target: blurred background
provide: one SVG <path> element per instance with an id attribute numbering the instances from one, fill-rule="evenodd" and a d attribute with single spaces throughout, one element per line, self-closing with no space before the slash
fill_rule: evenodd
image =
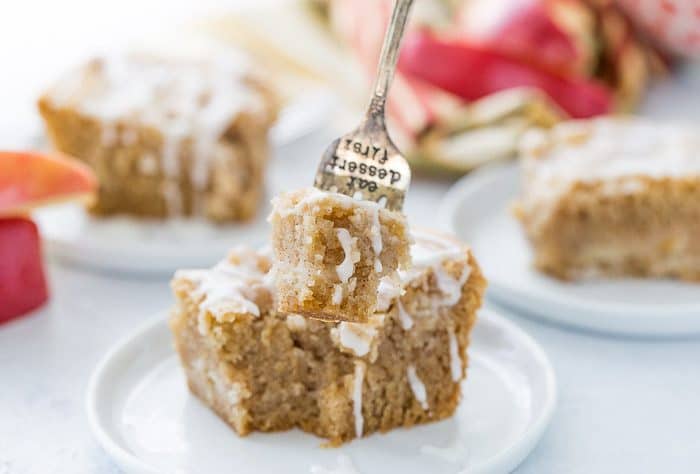
<path id="1" fill-rule="evenodd" d="M 633 113 L 667 119 L 697 122 L 700 106 L 700 0 L 416 0 L 388 109 L 392 135 L 416 171 L 405 209 L 414 224 L 436 226 L 436 211 L 452 180 L 483 164 L 514 158 L 518 140 L 528 127 L 549 127 L 564 119 Z M 0 105 L 0 150 L 45 147 L 41 123 L 35 100 L 65 72 L 97 55 L 128 50 L 156 50 L 170 54 L 247 54 L 270 81 L 284 104 L 282 119 L 267 182 L 270 195 L 309 182 L 322 151 L 331 139 L 355 125 L 366 101 L 392 0 L 28 0 L 4 3 L 0 17 Z M 89 435 L 82 408 L 87 378 L 107 347 L 142 323 L 143 318 L 172 304 L 166 276 L 159 280 L 115 278 L 108 272 L 93 274 L 51 262 L 52 303 L 23 325 L 0 327 L 0 374 L 9 376 L 8 388 L 0 389 L 0 472 L 118 472 Z M 641 464 L 651 472 L 675 472 L 660 455 L 647 463 L 646 457 L 669 439 L 667 450 L 678 466 L 695 469 L 687 460 L 697 455 L 697 411 L 696 340 L 649 343 L 572 333 L 519 318 L 518 323 L 537 337 L 551 354 L 561 380 L 563 416 L 555 420 L 550 434 L 522 472 L 590 472 L 638 472 Z M 238 240 L 259 243 L 268 230 L 261 213 L 260 224 Z M 290 140 L 313 130 L 320 132 L 290 144 Z M 623 464 L 621 469 L 605 470 L 618 458 Z M 138 234 L 128 245 L 135 246 L 142 240 Z M 46 448 L 36 457 L 35 444 Z M 225 252 L 212 249 L 217 259 Z M 88 330 L 90 338 L 76 338 Z M 225 249 L 232 243 L 225 234 Z"/>
<path id="2" fill-rule="evenodd" d="M 699 75 L 691 60 L 699 51 L 700 2 L 689 0 L 417 0 L 390 105 L 393 135 L 415 164 L 431 171 L 462 173 L 482 163 L 511 156 L 518 138 L 527 126 L 548 126 L 566 117 L 585 117 L 608 113 L 627 113 L 642 109 L 648 114 L 688 119 L 700 100 L 691 90 Z M 41 127 L 33 104 L 39 94 L 65 70 L 99 53 L 157 47 L 176 51 L 211 42 L 213 48 L 245 49 L 262 69 L 274 73 L 274 85 L 289 102 L 322 84 L 341 96 L 341 109 L 349 111 L 348 117 L 356 117 L 364 102 L 391 4 L 391 0 L 239 0 L 90 2 L 83 0 L 56 2 L 31 0 L 6 7 L 0 20 L 0 58 L 5 70 L 0 100 L 11 113 L 0 116 L 0 142 L 5 147 L 21 147 L 35 139 Z M 687 100 L 667 100 L 673 95 L 687 94 Z M 341 112 L 334 121 L 343 123 Z"/>

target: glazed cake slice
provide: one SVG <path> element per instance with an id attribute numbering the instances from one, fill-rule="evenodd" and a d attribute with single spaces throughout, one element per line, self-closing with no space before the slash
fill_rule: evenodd
<path id="1" fill-rule="evenodd" d="M 179 271 L 174 278 L 173 287 L 177 301 L 170 324 L 190 390 L 241 435 L 256 431 L 275 431 L 299 428 L 337 444 L 374 433 L 443 419 L 453 414 L 460 399 L 460 384 L 466 373 L 469 337 L 485 287 L 485 280 L 469 249 L 439 236 L 426 234 L 417 236 L 413 248 L 414 268 L 396 279 L 382 278 L 378 308 L 367 323 L 328 322 L 305 318 L 297 314 L 276 311 L 269 279 L 270 259 L 261 253 L 242 249 L 234 250 L 226 260 L 210 270 Z"/>
<path id="2" fill-rule="evenodd" d="M 299 313 L 313 318 L 334 321 L 338 320 L 366 322 L 375 310 L 380 279 L 387 276 L 396 276 L 398 268 L 406 268 L 409 262 L 409 236 L 405 218 L 401 213 L 385 209 L 375 202 L 357 200 L 345 195 L 309 188 L 281 195 L 273 200 L 273 210 L 270 217 L 275 265 L 273 271 L 279 311 Z"/>
<path id="3" fill-rule="evenodd" d="M 535 267 L 561 279 L 575 279 L 594 275 L 616 276 L 669 277 L 700 281 L 700 134 L 697 129 L 673 124 L 656 123 L 641 119 L 606 119 L 563 123 L 548 133 L 537 131 L 526 136 L 522 148 L 523 183 L 521 197 L 514 208 L 534 249 Z"/>
<path id="4" fill-rule="evenodd" d="M 165 58 L 144 54 L 98 58 L 67 74 L 39 99 L 39 109 L 44 120 L 49 138 L 55 147 L 88 163 L 96 173 L 99 183 L 97 199 L 91 209 L 95 214 L 106 215 L 122 213 L 145 217 L 204 216 L 218 222 L 250 219 L 257 212 L 263 193 L 263 180 L 268 152 L 267 133 L 275 117 L 277 105 L 266 85 L 242 62 L 216 57 L 201 60 Z"/>

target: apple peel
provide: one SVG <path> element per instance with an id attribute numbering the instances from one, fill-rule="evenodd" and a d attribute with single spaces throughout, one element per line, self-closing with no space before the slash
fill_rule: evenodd
<path id="1" fill-rule="evenodd" d="M 82 163 L 66 155 L 58 153 L 49 153 L 6 151 L 0 151 L 0 217 L 24 215 L 32 209 L 39 206 L 74 199 L 87 199 L 92 195 L 97 186 L 96 179 L 90 169 Z"/>

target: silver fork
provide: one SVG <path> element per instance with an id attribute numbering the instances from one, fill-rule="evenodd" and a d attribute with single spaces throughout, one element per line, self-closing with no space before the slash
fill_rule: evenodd
<path id="1" fill-rule="evenodd" d="M 334 141 L 324 153 L 313 184 L 320 189 L 344 194 L 359 199 L 375 201 L 391 210 L 401 210 L 410 181 L 411 173 L 409 165 L 389 136 L 385 122 L 385 108 L 387 95 L 394 73 L 403 32 L 413 0 L 396 0 L 391 19 L 383 43 L 374 91 L 364 119 L 358 128 Z"/>

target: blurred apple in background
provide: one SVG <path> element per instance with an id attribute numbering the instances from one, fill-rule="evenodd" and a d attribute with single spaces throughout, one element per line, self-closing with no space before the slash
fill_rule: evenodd
<path id="1" fill-rule="evenodd" d="M 481 163 L 513 156 L 520 135 L 531 126 L 549 126 L 562 118 L 586 118 L 610 113 L 630 111 L 636 106 L 654 75 L 667 70 L 667 61 L 647 38 L 639 34 L 622 10 L 611 0 L 425 0 L 418 2 L 402 50 L 397 78 L 390 97 L 389 114 L 400 143 L 414 163 L 463 172 Z M 323 2 L 329 27 L 364 68 L 367 78 L 372 78 L 386 23 L 390 15 L 392 0 L 330 0 Z"/>
<path id="2" fill-rule="evenodd" d="M 559 120 L 633 111 L 644 97 L 650 83 L 672 71 L 672 56 L 659 46 L 659 41 L 634 22 L 643 12 L 630 16 L 623 6 L 635 11 L 645 0 L 497 0 L 416 0 L 387 106 L 392 136 L 414 165 L 433 171 L 464 173 L 481 164 L 514 157 L 520 136 L 530 127 L 549 127 Z M 213 21 L 207 28 L 220 38 L 226 38 L 260 56 L 279 71 L 316 78 L 336 90 L 355 120 L 363 110 L 394 0 L 290 0 L 281 3 L 284 7 L 251 9 Z M 695 32 L 698 26 L 685 26 L 675 30 Z M 664 8 L 674 10 L 668 3 L 682 0 L 667 0 Z M 286 74 L 276 74 L 284 82 Z"/>
<path id="3" fill-rule="evenodd" d="M 96 188 L 96 181 L 91 171 L 84 165 L 64 155 L 21 152 L 0 151 L 0 324 L 25 314 L 43 305 L 48 300 L 48 290 L 43 268 L 40 237 L 37 227 L 28 214 L 34 207 L 74 199 L 81 199 L 91 196 Z"/>

